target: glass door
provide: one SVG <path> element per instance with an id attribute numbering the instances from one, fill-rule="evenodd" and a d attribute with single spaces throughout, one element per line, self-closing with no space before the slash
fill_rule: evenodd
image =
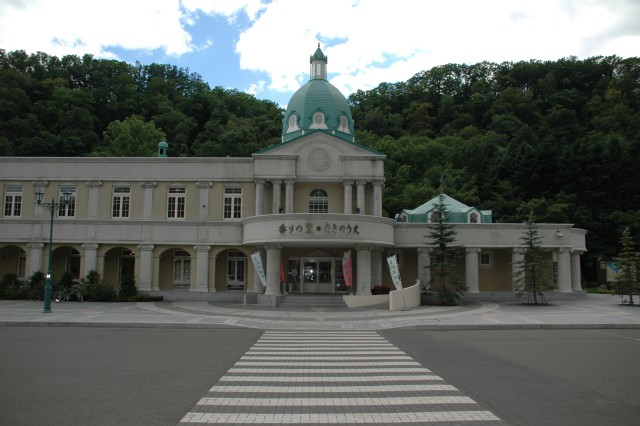
<path id="1" fill-rule="evenodd" d="M 333 269 L 334 262 L 332 258 L 326 259 L 302 259 L 303 270 L 302 273 L 302 283 L 301 293 L 333 293 L 334 289 L 333 282 L 334 278 Z"/>

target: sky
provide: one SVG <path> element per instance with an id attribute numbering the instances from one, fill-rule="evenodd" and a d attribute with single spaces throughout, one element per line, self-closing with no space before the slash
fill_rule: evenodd
<path id="1" fill-rule="evenodd" d="M 30 53 L 43 52 L 55 56 L 92 54 L 95 58 L 114 59 L 129 62 L 172 64 L 198 74 L 210 85 L 246 92 L 284 107 L 294 92 L 309 80 L 309 59 L 319 44 L 328 58 L 328 80 L 346 96 L 359 90 L 369 90 L 384 82 L 393 83 L 408 80 L 419 72 L 450 63 L 472 64 L 484 61 L 494 62 L 540 60 L 556 60 L 572 56 L 579 58 L 616 55 L 624 58 L 640 56 L 640 0 L 321 0 L 0 0 L 0 50 L 24 50 Z"/>

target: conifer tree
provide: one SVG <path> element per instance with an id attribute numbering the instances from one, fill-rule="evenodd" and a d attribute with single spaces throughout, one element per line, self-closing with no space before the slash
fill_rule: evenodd
<path id="1" fill-rule="evenodd" d="M 463 280 L 456 276 L 453 272 L 454 262 L 460 252 L 459 247 L 453 245 L 456 233 L 453 226 L 446 222 L 448 214 L 447 207 L 445 200 L 445 195 L 441 192 L 432 212 L 431 217 L 435 226 L 430 232 L 428 236 L 431 240 L 433 246 L 433 250 L 431 256 L 431 279 L 427 288 L 427 294 L 431 295 L 443 305 L 455 304 L 457 300 L 462 297 L 467 288 Z"/>
<path id="2" fill-rule="evenodd" d="M 548 303 L 543 292 L 554 290 L 556 286 L 553 275 L 553 263 L 548 251 L 541 247 L 542 240 L 539 233 L 532 212 L 526 223 L 527 226 L 521 239 L 522 243 L 521 249 L 522 253 L 522 259 L 516 263 L 517 271 L 513 274 L 514 290 L 519 298 L 527 297 L 527 303 L 536 305 Z"/>
<path id="3" fill-rule="evenodd" d="M 623 298 L 628 295 L 629 299 L 624 301 L 632 305 L 634 304 L 634 294 L 638 295 L 640 288 L 638 281 L 638 266 L 640 262 L 640 253 L 634 250 L 634 241 L 628 226 L 623 231 L 620 241 L 621 247 L 621 251 L 615 259 L 615 263 L 618 268 L 618 273 L 614 287 L 615 292 Z"/>

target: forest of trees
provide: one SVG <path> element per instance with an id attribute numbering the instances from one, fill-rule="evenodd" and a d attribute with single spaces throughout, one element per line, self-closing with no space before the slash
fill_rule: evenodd
<path id="1" fill-rule="evenodd" d="M 617 254 L 623 228 L 630 227 L 632 235 L 640 235 L 640 58 L 609 57 L 571 58 L 561 60 L 494 63 L 486 62 L 470 65 L 448 64 L 420 72 L 406 82 L 382 83 L 373 90 L 357 92 L 348 97 L 356 125 L 356 141 L 387 155 L 384 197 L 385 214 L 392 217 L 403 208 L 413 208 L 436 195 L 443 175 L 447 194 L 469 205 L 492 211 L 495 222 L 524 222 L 532 212 L 539 222 L 571 223 L 588 230 L 585 277 L 595 279 L 595 258 Z M 154 155 L 159 136 L 167 138 L 170 156 L 244 156 L 280 141 L 282 111 L 274 102 L 259 100 L 240 91 L 211 87 L 196 74 L 171 65 L 144 65 L 69 55 L 59 58 L 42 53 L 0 50 L 0 155 L 29 156 Z"/>

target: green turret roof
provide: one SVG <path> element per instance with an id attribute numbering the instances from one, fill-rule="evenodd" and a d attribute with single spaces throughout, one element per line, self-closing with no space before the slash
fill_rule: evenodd
<path id="1" fill-rule="evenodd" d="M 338 89 L 326 80 L 326 69 L 327 57 L 319 47 L 310 58 L 311 67 L 310 80 L 295 92 L 289 102 L 283 118 L 283 143 L 307 134 L 311 131 L 323 131 L 350 142 L 354 142 L 354 127 L 353 120 L 347 99 Z"/>

